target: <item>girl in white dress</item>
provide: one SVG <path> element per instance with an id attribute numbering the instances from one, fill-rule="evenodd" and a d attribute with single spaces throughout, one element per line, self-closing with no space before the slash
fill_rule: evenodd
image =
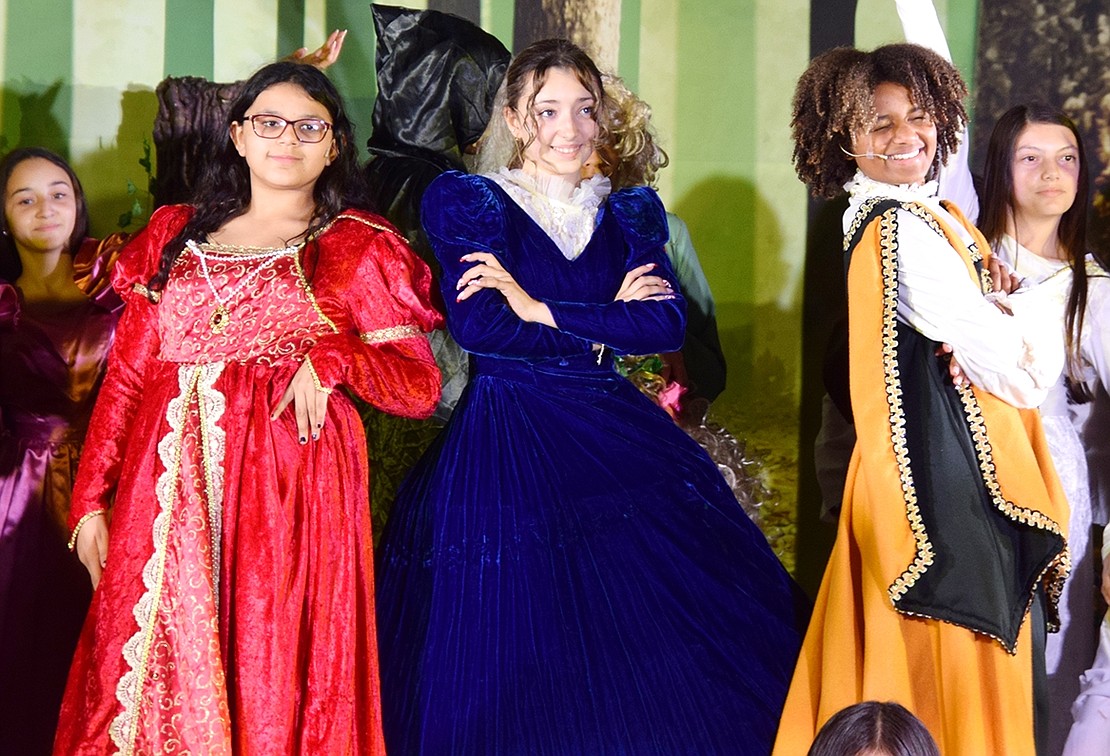
<path id="1" fill-rule="evenodd" d="M 988 147 L 980 226 L 995 252 L 1028 286 L 1063 277 L 1071 279 L 1063 329 L 1067 355 L 1066 370 L 1040 407 L 1048 444 L 1071 508 L 1069 526 L 1072 567 L 1060 605 L 1061 631 L 1047 637 L 1046 663 L 1049 680 L 1051 753 L 1060 753 L 1072 722 L 1067 712 L 1079 693 L 1079 678 L 1094 657 L 1097 645 L 1096 616 L 1097 555 L 1091 538 L 1092 523 L 1107 520 L 1092 507 L 1085 450 L 1073 420 L 1076 397 L 1085 393 L 1084 380 L 1098 378 L 1105 386 L 1110 380 L 1110 365 L 1104 360 L 1107 318 L 1097 312 L 1110 304 L 1110 290 L 1105 269 L 1088 253 L 1085 234 L 1089 189 L 1086 160 L 1078 130 L 1065 113 L 1047 105 L 1019 105 L 1006 112 L 997 122 Z"/>

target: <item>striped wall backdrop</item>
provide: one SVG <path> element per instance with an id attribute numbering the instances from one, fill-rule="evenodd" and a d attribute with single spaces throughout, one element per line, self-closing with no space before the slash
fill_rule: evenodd
<path id="1" fill-rule="evenodd" d="M 728 392 L 715 406 L 720 420 L 782 461 L 780 484 L 789 499 L 792 461 L 797 459 L 797 423 L 801 338 L 801 288 L 808 197 L 792 171 L 788 121 L 793 84 L 809 58 L 811 9 L 856 4 L 855 37 L 862 47 L 900 38 L 893 0 L 601 0 L 618 18 L 605 18 L 606 49 L 592 51 L 604 67 L 615 68 L 654 109 L 654 122 L 672 162 L 659 179 L 665 204 L 686 220 L 715 294 L 730 371 Z M 153 88 L 167 75 L 198 75 L 225 82 L 242 78 L 264 63 L 305 44 L 315 48 L 334 27 L 350 29 L 341 61 L 329 71 L 349 102 L 363 142 L 368 135 L 374 93 L 374 41 L 368 0 L 0 0 L 0 147 L 40 143 L 69 157 L 86 186 L 96 234 L 109 233 L 136 199 L 142 200 L 147 175 L 139 163 L 157 108 Z M 512 48 L 522 8 L 559 9 L 559 0 L 393 0 L 396 5 L 452 11 L 476 21 Z M 977 0 L 935 0 L 948 27 L 957 64 L 971 74 Z"/>

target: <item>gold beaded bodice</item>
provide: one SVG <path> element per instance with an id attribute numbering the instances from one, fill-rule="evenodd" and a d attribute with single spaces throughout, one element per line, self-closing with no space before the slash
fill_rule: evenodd
<path id="1" fill-rule="evenodd" d="M 301 359 L 321 335 L 331 332 L 331 326 L 318 314 L 300 264 L 301 246 L 276 249 L 234 248 L 215 244 L 190 242 L 173 268 L 157 309 L 161 339 L 160 357 L 168 362 L 197 363 L 224 361 L 274 363 Z"/>

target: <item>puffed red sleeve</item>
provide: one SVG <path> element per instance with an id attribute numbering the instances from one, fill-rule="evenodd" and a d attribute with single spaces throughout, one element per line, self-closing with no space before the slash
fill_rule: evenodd
<path id="1" fill-rule="evenodd" d="M 79 528 L 90 518 L 109 510 L 119 477 L 128 436 L 141 398 L 145 375 L 157 358 L 159 347 L 157 307 L 144 286 L 157 268 L 164 245 L 178 233 L 193 212 L 186 206 L 166 206 L 155 212 L 149 224 L 126 245 L 112 271 L 112 286 L 125 305 L 119 320 L 109 356 L 107 369 L 91 418 L 75 483 L 68 525 L 71 529 L 70 548 L 74 546 Z"/>
<path id="2" fill-rule="evenodd" d="M 440 397 L 441 378 L 424 333 L 443 326 L 442 316 L 432 301 L 432 275 L 427 265 L 410 250 L 405 240 L 383 220 L 369 214 L 348 212 L 341 215 L 335 226 L 320 238 L 318 269 L 312 280 L 322 314 L 332 320 L 336 333 L 322 337 L 307 356 L 323 387 L 344 386 L 369 403 L 386 412 L 407 417 L 424 418 L 431 415 Z"/>

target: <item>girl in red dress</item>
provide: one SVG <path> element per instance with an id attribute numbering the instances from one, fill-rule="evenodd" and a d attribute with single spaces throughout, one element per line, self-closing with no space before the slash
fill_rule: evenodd
<path id="1" fill-rule="evenodd" d="M 122 254 L 113 282 L 127 303 L 91 426 L 70 515 L 71 541 L 97 587 L 66 690 L 55 753 L 382 753 L 366 453 L 363 432 L 349 392 L 388 412 L 413 417 L 429 416 L 438 400 L 440 379 L 423 332 L 441 324 L 429 301 L 430 273 L 392 228 L 377 216 L 350 209 L 358 170 L 353 131 L 336 90 L 322 73 L 304 64 L 281 62 L 263 68 L 248 81 L 228 114 L 229 141 L 204 182 L 207 197 L 196 206 L 165 206 Z"/>

